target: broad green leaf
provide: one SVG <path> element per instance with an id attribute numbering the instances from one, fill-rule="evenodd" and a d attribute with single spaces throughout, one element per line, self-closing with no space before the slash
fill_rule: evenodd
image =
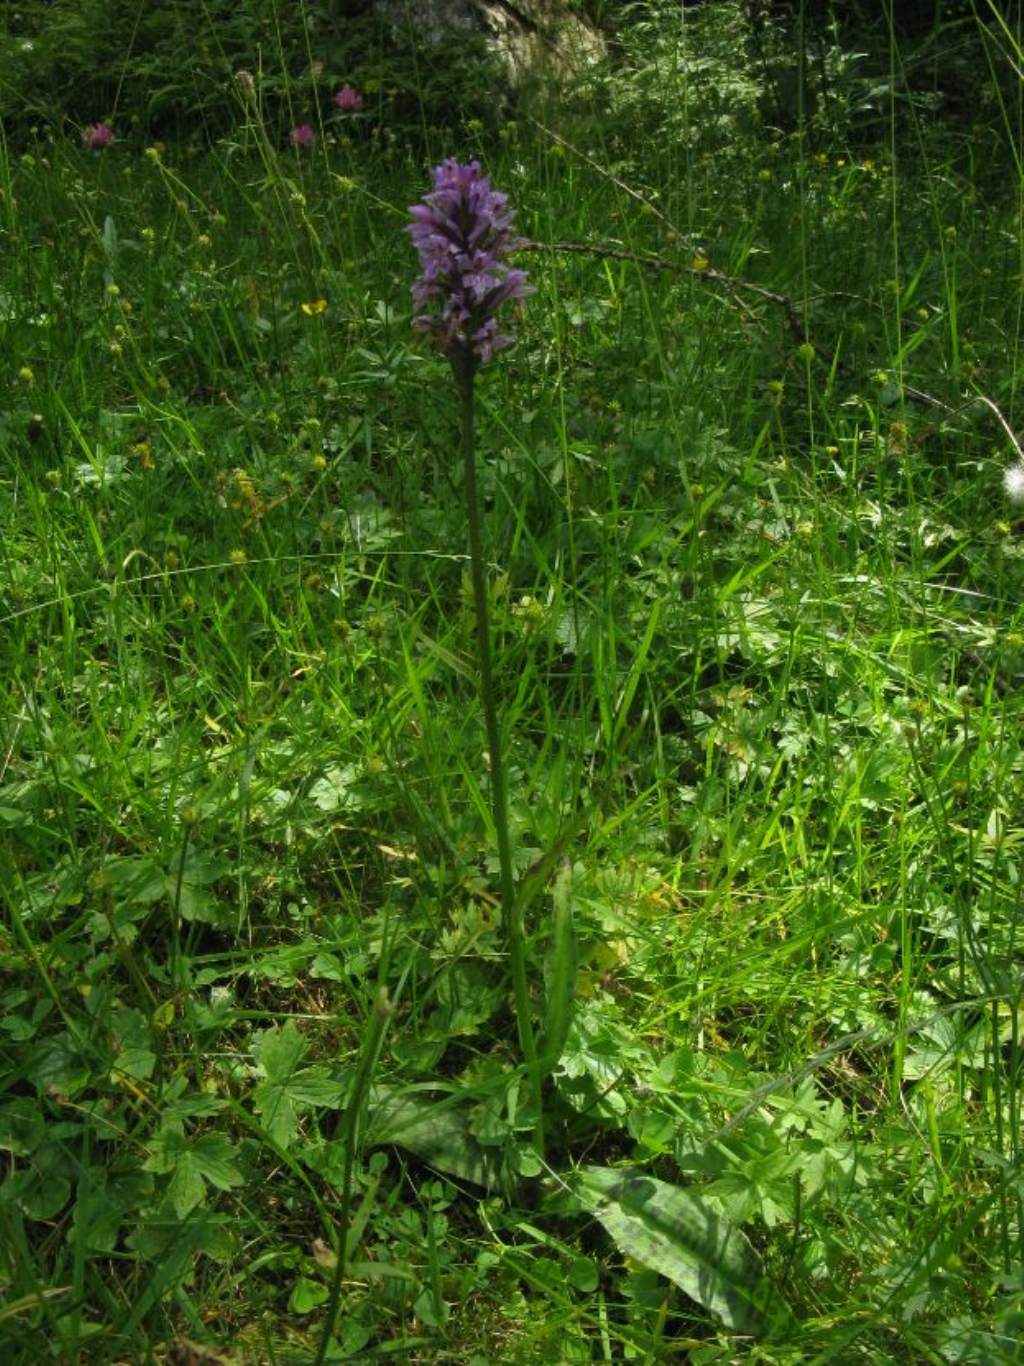
<path id="1" fill-rule="evenodd" d="M 450 1318 L 450 1310 L 448 1304 L 443 1300 L 437 1301 L 431 1290 L 423 1289 L 415 1300 L 413 1307 L 413 1311 L 420 1322 L 430 1328 L 437 1329 L 443 1328 Z"/>
<path id="2" fill-rule="evenodd" d="M 135 1080 L 146 1080 L 152 1075 L 156 1062 L 156 1055 L 150 1050 L 143 1047 L 130 1046 L 121 1049 L 116 1056 L 112 1071 L 115 1079 L 118 1075 L 130 1077 Z"/>
<path id="3" fill-rule="evenodd" d="M 253 1103 L 256 1110 L 260 1115 L 264 1126 L 273 1141 L 282 1147 L 287 1148 L 298 1131 L 298 1117 L 286 1086 L 270 1082 L 263 1082 L 253 1092 Z"/>
<path id="4" fill-rule="evenodd" d="M 339 1326 L 337 1330 L 337 1337 L 332 1340 L 337 1350 L 341 1351 L 342 1359 L 354 1359 L 362 1350 L 370 1340 L 372 1335 L 370 1330 L 363 1322 L 355 1318 L 351 1317 L 345 1319 Z"/>
<path id="5" fill-rule="evenodd" d="M 52 1038 L 39 1041 L 39 1046 L 28 1055 L 27 1073 L 39 1094 L 58 1094 L 66 1098 L 72 1098 L 86 1086 L 91 1076 L 91 1070 L 78 1048 L 67 1033 L 62 1033 Z"/>
<path id="6" fill-rule="evenodd" d="M 580 1256 L 574 1259 L 569 1266 L 567 1274 L 569 1281 L 575 1289 L 587 1294 L 591 1294 L 596 1290 L 599 1283 L 599 1274 L 597 1264 L 593 1258 Z"/>
<path id="7" fill-rule="evenodd" d="M 733 1331 L 758 1335 L 766 1328 L 765 1310 L 771 1295 L 759 1257 L 740 1229 L 718 1214 L 697 1192 L 665 1183 L 634 1170 L 584 1167 L 570 1180 L 570 1187 L 606 1229 L 622 1252 L 668 1278 L 698 1303 L 715 1314 Z"/>
<path id="8" fill-rule="evenodd" d="M 164 1106 L 161 1128 L 180 1128 L 186 1120 L 208 1118 L 222 1111 L 227 1103 L 223 1098 L 205 1093 L 187 1092 L 172 1099 Z"/>
<path id="9" fill-rule="evenodd" d="M 144 1170 L 165 1174 L 174 1170 L 175 1166 L 181 1155 L 187 1148 L 187 1141 L 182 1133 L 174 1128 L 165 1127 L 154 1136 L 150 1144 L 150 1154 L 143 1166 Z"/>
<path id="10" fill-rule="evenodd" d="M 327 1300 L 329 1293 L 328 1287 L 322 1283 L 300 1275 L 293 1286 L 288 1303 L 288 1307 L 292 1312 L 300 1314 L 308 1313 L 322 1304 Z"/>
<path id="11" fill-rule="evenodd" d="M 71 1190 L 70 1183 L 66 1178 L 49 1172 L 44 1173 L 34 1167 L 16 1172 L 0 1186 L 0 1204 L 15 1203 L 31 1220 L 51 1220 L 63 1208 L 70 1196 Z"/>
<path id="12" fill-rule="evenodd" d="M 209 889 L 213 883 L 230 874 L 231 864 L 227 860 L 208 856 L 197 850 L 191 850 L 182 869 L 174 862 L 165 879 L 166 895 L 172 905 L 176 905 L 183 919 L 217 925 L 224 916 L 224 906 Z"/>
<path id="13" fill-rule="evenodd" d="M 310 967 L 310 976 L 317 978 L 342 983 L 347 981 L 347 973 L 336 955 L 328 953 L 320 953 L 315 956 Z"/>
<path id="14" fill-rule="evenodd" d="M 262 1082 L 253 1092 L 253 1103 L 271 1137 L 281 1146 L 287 1147 L 297 1134 L 301 1109 L 311 1106 L 342 1108 L 346 1088 L 315 1067 L 299 1071 L 289 1082 Z"/>
<path id="15" fill-rule="evenodd" d="M 436 1169 L 469 1181 L 490 1190 L 499 1184 L 501 1169 L 501 1150 L 482 1145 L 472 1135 L 469 1116 L 450 1102 L 440 1102 L 427 1096 L 415 1094 L 385 1096 L 372 1107 L 366 1135 L 367 1146 L 395 1144 L 408 1150 Z"/>
<path id="16" fill-rule="evenodd" d="M 428 1033 L 432 1037 L 442 1036 L 446 1041 L 457 1035 L 472 1035 L 479 1032 L 479 1026 L 489 1020 L 504 1000 L 504 988 L 490 984 L 477 963 L 457 963 L 450 966 L 437 983 L 438 1010 L 432 1013 Z"/>
<path id="17" fill-rule="evenodd" d="M 181 885 L 179 894 L 176 885 L 169 889 L 178 906 L 179 913 L 184 920 L 191 922 L 198 922 L 223 927 L 226 922 L 225 907 L 219 899 L 204 888 L 185 880 Z"/>
<path id="18" fill-rule="evenodd" d="M 162 1263 L 170 1261 L 181 1244 L 194 1245 L 197 1250 L 217 1261 L 226 1262 L 237 1252 L 237 1246 L 232 1221 L 224 1216 L 201 1211 L 193 1214 L 185 1221 L 180 1221 L 166 1203 L 147 1213 L 125 1240 L 127 1245 L 147 1260 Z"/>
<path id="19" fill-rule="evenodd" d="M 6 1150 L 17 1156 L 24 1156 L 33 1151 L 45 1137 L 46 1123 L 39 1104 L 26 1098 L 17 1098 L 0 1109 L 0 1150 Z"/>
<path id="20" fill-rule="evenodd" d="M 165 895 L 167 890 L 167 880 L 166 871 L 159 861 L 148 855 L 126 855 L 107 859 L 104 865 L 103 873 L 116 898 L 144 905 L 155 902 Z"/>
<path id="21" fill-rule="evenodd" d="M 125 1334 L 133 1333 L 136 1325 L 179 1284 L 193 1264 L 195 1252 L 200 1251 L 216 1256 L 210 1246 L 228 1247 L 231 1238 L 225 1238 L 223 1222 L 200 1214 L 183 1221 L 174 1218 L 170 1210 L 162 1208 L 126 1240 L 129 1246 L 139 1250 L 143 1256 L 153 1262 L 149 1279 L 137 1292 L 132 1301 L 130 1313 L 124 1322 Z"/>
<path id="22" fill-rule="evenodd" d="M 136 1171 L 116 1176 L 100 1166 L 91 1166 L 81 1172 L 73 1208 L 69 1244 L 85 1254 L 104 1254 L 114 1251 L 122 1225 L 128 1222 L 135 1223 L 141 1206 L 150 1204 L 154 1183 L 152 1176 Z"/>

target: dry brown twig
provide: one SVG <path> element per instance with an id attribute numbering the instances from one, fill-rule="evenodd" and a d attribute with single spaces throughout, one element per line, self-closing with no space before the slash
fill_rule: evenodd
<path id="1" fill-rule="evenodd" d="M 786 295 L 716 269 L 710 265 L 676 262 L 654 253 L 634 253 L 604 244 L 570 243 L 542 243 L 529 241 L 522 244 L 524 249 L 582 253 L 633 261 L 653 268 L 685 272 L 720 286 L 746 321 L 759 322 L 741 292 L 752 294 L 783 309 L 789 329 L 803 343 L 809 343 L 826 364 L 834 364 L 833 355 L 809 335 L 804 314 L 794 300 Z M 701 247 L 680 230 L 649 198 L 610 171 L 588 153 L 531 116 L 528 120 L 547 136 L 590 166 L 628 196 L 642 205 L 666 230 L 673 241 L 695 257 L 704 256 Z"/>
<path id="2" fill-rule="evenodd" d="M 547 243 L 526 240 L 521 245 L 524 250 L 583 254 L 633 262 L 654 269 L 687 273 L 721 286 L 747 322 L 760 320 L 740 294 L 744 292 L 782 308 L 789 328 L 801 343 L 811 345 L 820 359 L 840 374 L 849 374 L 848 368 L 825 347 L 810 336 L 804 313 L 790 296 L 718 270 L 703 261 L 699 264 L 675 261 L 655 253 L 634 252 L 608 243 L 557 242 Z M 590 166 L 656 218 L 675 243 L 695 257 L 704 256 L 701 247 L 685 234 L 646 196 L 610 171 L 589 154 L 531 116 L 528 120 L 547 136 Z M 987 396 L 979 394 L 956 407 L 910 386 L 903 386 L 904 395 L 943 410 L 954 417 L 977 403 L 985 405 L 994 415 L 1013 446 L 1019 461 L 1024 465 L 1024 446 L 997 405 Z M 845 290 L 814 295 L 815 300 L 839 298 L 855 299 L 863 303 L 869 302 Z"/>
<path id="3" fill-rule="evenodd" d="M 903 386 L 903 393 L 910 398 L 941 410 L 950 418 L 954 418 L 979 403 L 985 406 L 996 418 L 1013 447 L 1019 462 L 1024 466 L 1024 447 L 997 404 L 986 395 L 977 394 L 956 406 L 951 405 L 927 392 L 911 386 Z M 941 424 L 934 424 L 917 435 L 916 440 L 921 441 Z"/>

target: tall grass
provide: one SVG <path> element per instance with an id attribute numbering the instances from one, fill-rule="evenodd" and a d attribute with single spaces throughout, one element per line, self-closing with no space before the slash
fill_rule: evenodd
<path id="1" fill-rule="evenodd" d="M 1004 77 L 1021 37 L 1006 18 L 985 29 L 978 127 L 942 119 L 914 87 L 914 55 L 889 31 L 887 106 L 862 124 L 855 64 L 823 38 L 828 89 L 784 119 L 783 43 L 725 4 L 633 26 L 613 74 L 595 72 L 562 108 L 534 105 L 493 135 L 480 123 L 389 145 L 378 114 L 322 126 L 312 154 L 295 153 L 257 95 L 219 141 L 152 148 L 130 137 L 95 155 L 53 128 L 1 158 L 3 382 L 0 824 L 3 834 L 0 1336 L 10 1361 L 162 1359 L 184 1341 L 232 1350 L 240 1360 L 369 1360 L 1016 1361 L 1021 1337 L 1019 697 L 1024 651 L 1019 517 L 1001 492 L 1020 422 L 1020 90 Z M 545 1065 L 543 1163 L 516 1034 L 481 715 L 456 413 L 442 360 L 412 339 L 408 293 L 416 264 L 400 229 L 431 162 L 476 155 L 515 201 L 535 283 L 513 353 L 479 377 L 477 424 L 496 694 L 506 726 L 509 822 L 532 1009 Z M 723 1238 L 719 1263 L 683 1227 L 695 1208 Z M 739 1301 L 728 1287 L 733 1254 L 762 1287 Z M 594 1168 L 615 1198 L 590 1200 Z"/>

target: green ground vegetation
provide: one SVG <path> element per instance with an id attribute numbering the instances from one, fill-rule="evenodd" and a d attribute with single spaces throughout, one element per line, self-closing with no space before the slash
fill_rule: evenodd
<path id="1" fill-rule="evenodd" d="M 1024 520 L 1002 489 L 1022 423 L 1021 48 L 982 4 L 946 37 L 973 44 L 972 110 L 947 112 L 891 32 L 864 58 L 822 29 L 793 102 L 739 4 L 696 12 L 647 5 L 603 67 L 560 96 L 454 126 L 434 111 L 390 124 L 386 78 L 356 114 L 292 108 L 319 136 L 304 151 L 242 86 L 229 128 L 163 144 L 113 118 L 117 142 L 90 152 L 66 122 L 35 120 L 0 150 L 0 996 L 0 1340 L 4 1362 L 311 1361 L 523 1362 L 994 1363 L 1019 1361 L 1024 1323 L 1021 1004 Z M 538 1091 L 519 1059 L 478 686 L 456 398 L 446 364 L 412 334 L 407 212 L 446 155 L 478 157 L 515 205 L 535 292 L 513 321 L 517 345 L 480 373 L 478 430 L 496 677 L 534 1022 L 540 1042 L 545 1151 L 536 1148 Z"/>

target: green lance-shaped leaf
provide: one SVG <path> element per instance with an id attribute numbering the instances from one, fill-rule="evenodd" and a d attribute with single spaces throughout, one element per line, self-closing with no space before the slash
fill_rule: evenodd
<path id="1" fill-rule="evenodd" d="M 468 1116 L 450 1099 L 438 1101 L 431 1096 L 393 1091 L 382 1086 L 375 1091 L 365 1137 L 366 1146 L 396 1144 L 411 1152 L 436 1169 L 491 1190 L 499 1186 L 501 1177 L 501 1154 L 499 1150 L 482 1145 L 473 1134 Z"/>
<path id="2" fill-rule="evenodd" d="M 713 1313 L 732 1331 L 758 1336 L 767 1328 L 766 1307 L 775 1298 L 766 1280 L 760 1259 L 740 1229 L 724 1218 L 695 1191 L 677 1187 L 632 1170 L 584 1166 L 569 1182 L 576 1195 L 604 1226 L 621 1251 L 671 1280 L 695 1301 Z"/>
<path id="3" fill-rule="evenodd" d="M 577 950 L 572 909 L 572 868 L 569 860 L 564 860 L 555 880 L 553 892 L 554 918 L 545 974 L 547 987 L 543 1038 L 539 1049 L 538 1070 L 540 1078 L 549 1074 L 558 1063 L 565 1045 L 571 1021 L 577 966 Z"/>
<path id="4" fill-rule="evenodd" d="M 341 1139 L 344 1149 L 344 1160 L 335 1267 L 331 1278 L 329 1298 L 320 1338 L 314 1359 L 314 1366 L 323 1366 L 337 1318 L 350 1238 L 353 1229 L 352 1208 L 353 1178 L 360 1123 L 364 1103 L 394 1008 L 390 1002 L 386 988 L 380 987 L 371 1013 L 367 1020 L 358 1062 L 342 1124 Z"/>

